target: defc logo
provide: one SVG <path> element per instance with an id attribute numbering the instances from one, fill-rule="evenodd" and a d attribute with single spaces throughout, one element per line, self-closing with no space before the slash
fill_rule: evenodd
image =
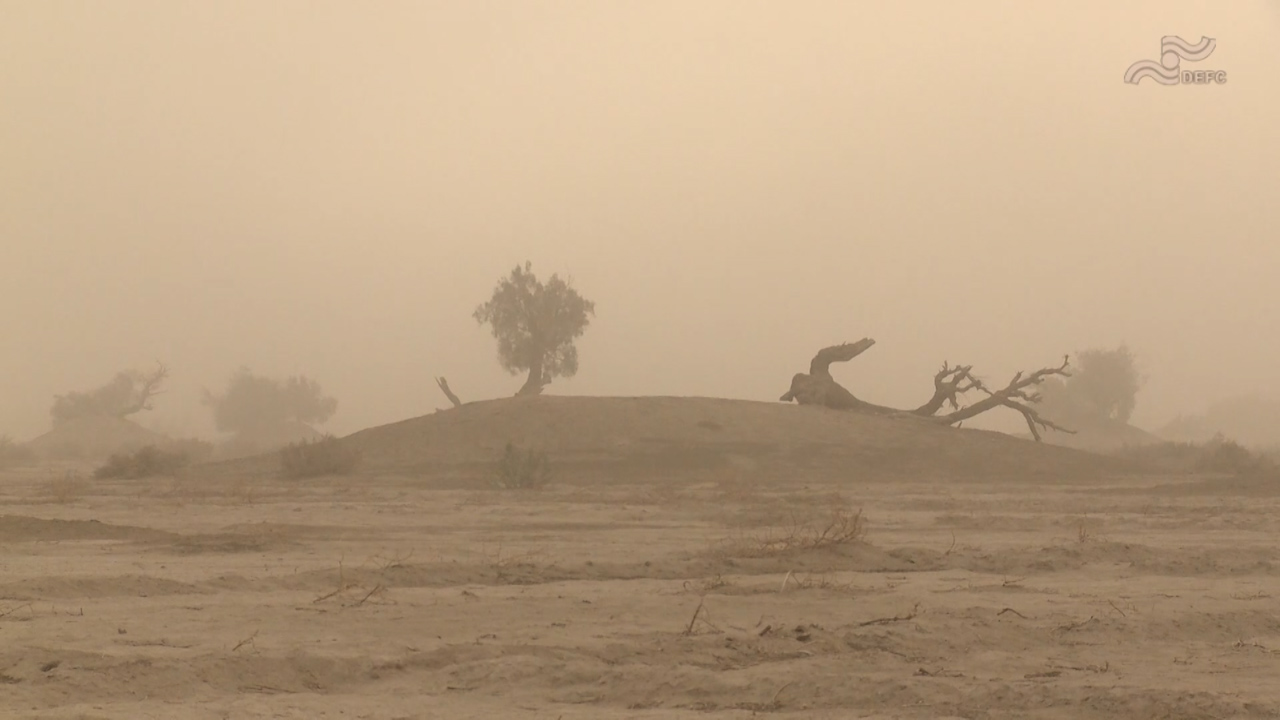
<path id="1" fill-rule="evenodd" d="M 1210 56 L 1216 47 L 1216 41 L 1212 38 L 1202 37 L 1198 43 L 1192 44 L 1177 36 L 1164 36 L 1161 41 L 1161 54 L 1159 62 L 1151 60 L 1145 60 L 1134 63 L 1125 71 L 1124 82 L 1137 85 L 1143 79 L 1148 77 L 1163 85 L 1191 84 L 1200 85 L 1215 83 L 1223 85 L 1226 81 L 1226 72 L 1221 70 L 1182 70 L 1180 66 L 1181 61 L 1198 62 Z"/>

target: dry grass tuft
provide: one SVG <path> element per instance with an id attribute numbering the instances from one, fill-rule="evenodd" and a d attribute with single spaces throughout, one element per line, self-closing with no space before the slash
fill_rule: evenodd
<path id="1" fill-rule="evenodd" d="M 499 460 L 496 474 L 493 479 L 494 487 L 500 489 L 534 489 L 543 487 L 550 481 L 551 475 L 549 460 L 546 454 L 532 449 L 524 450 L 518 448 L 511 443 L 507 443 Z"/>
<path id="2" fill-rule="evenodd" d="M 6 435 L 0 435 L 0 470 L 35 464 L 37 459 L 35 454 L 29 446 L 14 441 Z"/>
<path id="3" fill-rule="evenodd" d="M 303 441 L 289 444 L 280 451 L 281 471 L 283 476 L 293 479 L 310 478 L 331 475 L 349 475 L 358 467 L 363 457 L 358 448 L 348 447 L 333 435 L 326 435 L 312 442 Z"/>
<path id="4" fill-rule="evenodd" d="M 768 557 L 864 543 L 866 528 L 861 509 L 854 509 L 842 502 L 828 507 L 825 512 L 816 509 L 807 513 L 792 511 L 789 522 L 783 525 L 745 534 L 729 544 L 725 551 L 731 556 L 749 558 Z"/>
<path id="5" fill-rule="evenodd" d="M 173 474 L 190 463 L 192 459 L 183 451 L 162 449 L 151 444 L 131 453 L 113 454 L 105 464 L 95 470 L 94 477 L 98 479 L 138 479 Z"/>
<path id="6" fill-rule="evenodd" d="M 76 471 L 68 470 L 60 477 L 51 478 L 42 485 L 42 495 L 54 503 L 64 505 L 75 502 L 83 498 L 91 488 L 89 482 Z"/>
<path id="7" fill-rule="evenodd" d="M 1219 435 L 1204 443 L 1179 442 L 1167 442 L 1121 449 L 1116 454 L 1171 472 L 1218 474 L 1240 476 L 1271 476 L 1280 475 L 1280 465 L 1266 453 L 1256 453 L 1231 439 Z"/>

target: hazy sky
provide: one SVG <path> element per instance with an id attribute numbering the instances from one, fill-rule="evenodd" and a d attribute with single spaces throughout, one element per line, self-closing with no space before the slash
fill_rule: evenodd
<path id="1" fill-rule="evenodd" d="M 527 258 L 542 278 L 558 271 L 598 305 L 596 319 L 580 342 L 581 373 L 547 388 L 561 394 L 721 396 L 775 401 L 819 346 L 871 335 L 880 344 L 835 375 L 861 398 L 889 404 L 920 404 L 941 361 L 972 363 L 993 382 L 1083 348 L 1129 343 L 1150 375 L 1134 420 L 1149 427 L 1238 392 L 1280 392 L 1280 11 L 1275 0 L 1045 3 L 668 0 L 381 2 L 0 0 L 0 431 L 25 439 L 46 430 L 52 395 L 103 383 L 118 369 L 164 361 L 174 370 L 170 389 L 143 423 L 178 435 L 210 432 L 199 388 L 220 389 L 234 368 L 316 377 L 341 403 L 329 428 L 341 434 L 447 406 L 431 377 L 444 374 L 464 400 L 510 395 L 523 383 L 499 369 L 493 339 L 470 316 L 500 277 Z M 1227 70 L 1225 86 L 1124 85 L 1124 70 L 1136 60 L 1159 59 L 1161 35 L 1217 39 L 1215 53 L 1184 68 Z"/>

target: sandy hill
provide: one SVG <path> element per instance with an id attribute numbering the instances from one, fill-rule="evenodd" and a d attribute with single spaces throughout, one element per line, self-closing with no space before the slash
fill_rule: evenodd
<path id="1" fill-rule="evenodd" d="M 91 416 L 72 419 L 56 426 L 51 430 L 29 441 L 28 447 L 41 458 L 91 460 L 101 459 L 118 452 L 131 452 L 147 445 L 162 445 L 170 441 L 167 436 L 147 429 L 127 419 L 105 416 Z"/>
<path id="2" fill-rule="evenodd" d="M 454 480 L 490 474 L 506 443 L 546 452 L 562 480 L 655 479 L 677 475 L 685 479 L 742 477 L 803 482 L 805 477 L 864 479 L 1089 479 L 1133 469 L 1122 461 L 988 431 L 946 428 L 916 417 L 879 417 L 778 403 L 704 398 L 648 397 L 627 398 L 539 396 L 476 402 L 457 408 L 358 432 L 340 441 L 362 450 L 364 472 L 422 475 Z M 219 465 L 228 471 L 269 472 L 278 460 L 273 454 Z"/>

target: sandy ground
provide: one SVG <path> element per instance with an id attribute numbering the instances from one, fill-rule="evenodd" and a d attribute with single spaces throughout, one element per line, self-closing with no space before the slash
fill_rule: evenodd
<path id="1" fill-rule="evenodd" d="M 553 485 L 540 491 L 432 490 L 404 476 L 318 480 L 74 481 L 43 470 L 0 476 L 0 716 L 7 718 L 565 718 L 1197 718 L 1280 717 L 1280 503 L 1270 489 L 1215 490 L 1183 480 L 1021 485 L 846 483 L 767 486 L 732 477 L 704 484 Z"/>

